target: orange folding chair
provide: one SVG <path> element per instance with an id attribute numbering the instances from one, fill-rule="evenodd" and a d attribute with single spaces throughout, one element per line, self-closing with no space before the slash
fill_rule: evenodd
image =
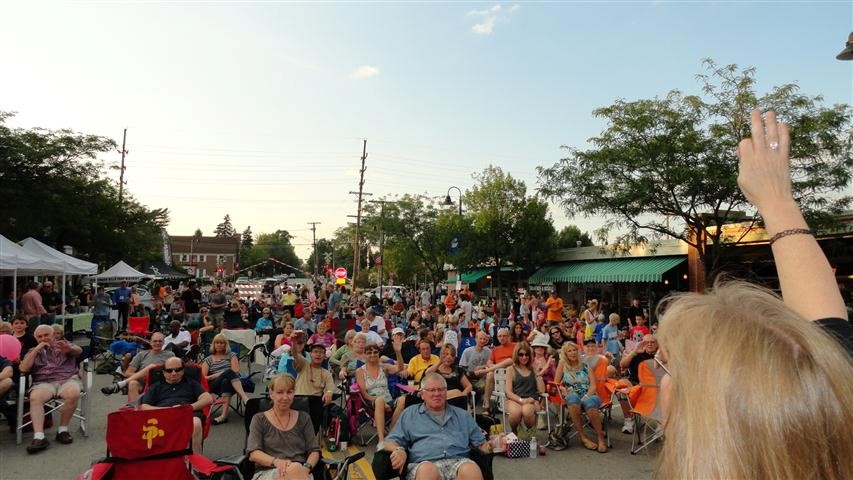
<path id="1" fill-rule="evenodd" d="M 659 401 L 659 392 L 661 381 L 666 372 L 663 367 L 658 364 L 655 358 L 642 361 L 638 369 L 639 384 L 621 391 L 627 394 L 628 401 L 635 420 L 635 428 L 632 444 L 631 455 L 635 454 L 663 436 L 662 415 Z"/>

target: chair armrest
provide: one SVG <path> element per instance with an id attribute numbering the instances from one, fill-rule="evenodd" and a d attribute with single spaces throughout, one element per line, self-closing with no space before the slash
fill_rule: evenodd
<path id="1" fill-rule="evenodd" d="M 390 454 L 392 453 L 385 450 L 379 450 L 375 452 L 372 460 L 371 465 L 376 480 L 389 480 L 395 478 L 405 478 L 405 468 L 402 475 L 391 466 Z"/>
<path id="2" fill-rule="evenodd" d="M 484 480 L 494 480 L 493 470 L 492 465 L 495 454 L 493 453 L 486 453 L 477 448 L 472 448 L 469 453 L 469 458 L 477 464 L 481 471 Z"/>

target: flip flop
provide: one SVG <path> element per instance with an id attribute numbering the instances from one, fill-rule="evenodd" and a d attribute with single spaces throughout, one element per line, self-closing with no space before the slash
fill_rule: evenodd
<path id="1" fill-rule="evenodd" d="M 594 441 L 593 443 L 590 439 L 582 438 L 582 443 L 584 447 L 590 450 L 597 450 L 598 446 Z"/>
<path id="2" fill-rule="evenodd" d="M 212 420 L 212 424 L 215 425 L 220 425 L 228 422 L 228 419 L 226 418 L 222 419 L 216 418 Z"/>
<path id="3" fill-rule="evenodd" d="M 599 441 L 597 451 L 600 453 L 606 453 L 608 450 L 606 443 L 603 441 Z"/>

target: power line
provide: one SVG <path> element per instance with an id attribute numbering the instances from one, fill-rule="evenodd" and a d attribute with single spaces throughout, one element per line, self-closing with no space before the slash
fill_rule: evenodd
<path id="1" fill-rule="evenodd" d="M 358 192 L 349 191 L 349 194 L 358 195 L 358 204 L 356 217 L 356 221 L 354 251 L 354 265 L 352 279 L 352 287 L 354 291 L 357 287 L 357 279 L 359 271 L 360 257 L 360 225 L 361 221 L 363 196 L 372 196 L 372 193 L 367 193 L 363 191 L 364 181 L 364 176 L 366 169 L 365 163 L 367 157 L 366 146 L 367 140 L 363 139 L 363 154 L 361 158 L 361 163 L 359 185 Z"/>
<path id="2" fill-rule="evenodd" d="M 314 265 L 314 275 L 317 276 L 318 274 L 318 257 L 316 245 L 316 225 L 322 222 L 306 222 L 311 225 L 312 235 L 313 239 L 312 241 L 313 245 Z"/>

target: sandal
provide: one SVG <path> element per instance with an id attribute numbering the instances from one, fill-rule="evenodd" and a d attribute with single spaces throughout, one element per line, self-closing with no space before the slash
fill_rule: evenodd
<path id="1" fill-rule="evenodd" d="M 608 448 L 605 441 L 601 440 L 598 442 L 598 446 L 597 451 L 600 453 L 606 453 L 608 450 Z"/>
<path id="2" fill-rule="evenodd" d="M 212 424 L 215 425 L 220 425 L 228 422 L 228 418 L 222 418 L 224 419 L 216 418 L 215 418 L 212 420 Z"/>
<path id="3" fill-rule="evenodd" d="M 596 443 L 586 438 L 581 438 L 581 441 L 584 447 L 590 450 L 597 450 L 598 446 Z"/>

